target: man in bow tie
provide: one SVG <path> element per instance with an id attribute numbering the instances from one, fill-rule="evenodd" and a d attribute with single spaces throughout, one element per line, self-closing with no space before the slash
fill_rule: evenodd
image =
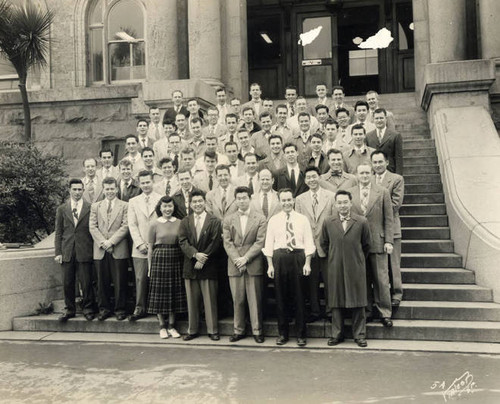
<path id="1" fill-rule="evenodd" d="M 357 181 L 355 175 L 347 173 L 343 170 L 344 164 L 343 156 L 341 150 L 335 149 L 330 149 L 327 154 L 328 162 L 330 169 L 327 173 L 321 175 L 321 180 L 320 185 L 325 188 L 335 193 L 340 189 L 348 189 L 356 185 Z"/>

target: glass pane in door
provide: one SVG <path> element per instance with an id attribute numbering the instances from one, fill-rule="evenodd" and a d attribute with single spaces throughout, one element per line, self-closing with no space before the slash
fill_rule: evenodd
<path id="1" fill-rule="evenodd" d="M 305 89 L 304 94 L 307 96 L 314 96 L 315 94 L 316 85 L 321 83 L 326 84 L 327 88 L 332 88 L 332 65 L 323 65 L 321 66 L 310 66 L 304 67 L 304 83 Z"/>
<path id="2" fill-rule="evenodd" d="M 303 51 L 303 60 L 314 59 L 327 59 L 332 58 L 332 45 L 331 22 L 331 17 L 327 16 L 325 17 L 321 17 L 307 18 L 303 20 L 302 29 L 302 34 L 306 33 L 312 37 L 317 33 L 312 30 L 319 30 L 319 34 L 313 39 L 311 43 L 302 47 Z"/>

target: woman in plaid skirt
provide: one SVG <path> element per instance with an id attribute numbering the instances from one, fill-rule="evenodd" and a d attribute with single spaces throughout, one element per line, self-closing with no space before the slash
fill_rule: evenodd
<path id="1" fill-rule="evenodd" d="M 160 200 L 156 208 L 158 219 L 150 225 L 148 242 L 149 248 L 149 269 L 150 275 L 148 305 L 148 313 L 157 314 L 160 326 L 160 338 L 174 337 L 179 339 L 180 335 L 174 327 L 176 314 L 187 312 L 186 294 L 182 276 L 183 254 L 178 243 L 178 232 L 180 221 L 172 216 L 176 205 L 170 196 L 164 196 Z M 168 314 L 168 325 L 164 320 Z"/>

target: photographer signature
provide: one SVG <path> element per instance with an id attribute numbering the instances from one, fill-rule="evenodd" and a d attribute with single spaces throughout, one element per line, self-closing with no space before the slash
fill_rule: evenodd
<path id="1" fill-rule="evenodd" d="M 451 399 L 461 397 L 462 395 L 475 393 L 477 385 L 474 381 L 473 375 L 467 370 L 463 375 L 455 379 L 447 388 L 445 381 L 435 381 L 431 386 L 431 390 L 436 390 L 441 389 L 444 400 L 446 402 Z"/>

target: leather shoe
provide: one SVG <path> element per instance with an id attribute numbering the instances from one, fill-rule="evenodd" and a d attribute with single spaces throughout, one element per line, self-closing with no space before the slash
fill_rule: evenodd
<path id="1" fill-rule="evenodd" d="M 284 345 L 288 342 L 288 338 L 287 338 L 283 336 L 278 336 L 276 340 L 276 345 Z"/>
<path id="2" fill-rule="evenodd" d="M 74 318 L 75 316 L 75 314 L 73 313 L 65 313 L 58 317 L 58 321 L 62 323 L 66 323 L 70 318 Z"/>
<path id="3" fill-rule="evenodd" d="M 122 321 L 126 319 L 127 317 L 125 313 L 120 313 L 116 315 L 116 318 L 118 321 Z"/>
<path id="4" fill-rule="evenodd" d="M 208 334 L 208 337 L 213 341 L 219 341 L 220 339 L 220 338 L 219 334 L 215 333 L 213 334 Z"/>
<path id="5" fill-rule="evenodd" d="M 264 336 L 262 335 L 254 335 L 254 339 L 256 343 L 263 343 L 264 341 Z"/>
<path id="6" fill-rule="evenodd" d="M 236 342 L 246 337 L 242 334 L 233 334 L 233 335 L 229 337 L 229 342 Z"/>
<path id="7" fill-rule="evenodd" d="M 98 314 L 98 320 L 100 321 L 104 321 L 112 315 L 111 312 L 102 312 Z"/>
<path id="8" fill-rule="evenodd" d="M 91 321 L 94 320 L 95 316 L 93 313 L 85 313 L 84 316 L 87 321 Z"/>
<path id="9" fill-rule="evenodd" d="M 391 303 L 392 307 L 398 307 L 400 305 L 400 301 L 396 299 L 392 299 Z"/>
<path id="10" fill-rule="evenodd" d="M 367 347 L 367 341 L 364 339 L 355 339 L 356 344 L 360 347 Z"/>
<path id="11" fill-rule="evenodd" d="M 189 341 L 194 339 L 200 336 L 198 335 L 200 334 L 188 334 L 183 337 L 183 341 Z"/>
<path id="12" fill-rule="evenodd" d="M 389 328 L 393 326 L 393 323 L 390 318 L 388 318 L 384 317 L 384 319 L 383 317 L 381 321 L 383 325 L 383 326 Z"/>
<path id="13" fill-rule="evenodd" d="M 306 346 L 307 343 L 305 338 L 297 338 L 297 344 L 299 347 L 303 347 Z"/>
<path id="14" fill-rule="evenodd" d="M 345 340 L 342 338 L 329 338 L 327 344 L 329 346 L 334 346 L 339 344 L 343 342 Z"/>
<path id="15" fill-rule="evenodd" d="M 146 317 L 145 314 L 137 314 L 135 313 L 131 315 L 128 318 L 129 321 L 133 322 L 145 317 Z"/>

